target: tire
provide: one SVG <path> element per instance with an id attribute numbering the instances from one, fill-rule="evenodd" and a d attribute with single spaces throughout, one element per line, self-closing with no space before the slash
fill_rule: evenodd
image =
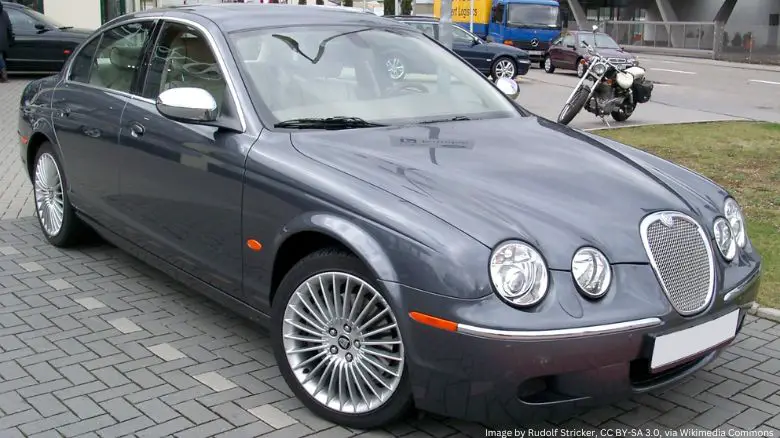
<path id="1" fill-rule="evenodd" d="M 494 82 L 500 78 L 505 77 L 509 79 L 514 79 L 517 75 L 518 68 L 516 62 L 511 58 L 507 56 L 499 56 L 493 63 L 491 67 L 491 76 Z"/>
<path id="2" fill-rule="evenodd" d="M 371 429 L 388 425 L 399 420 L 411 411 L 413 404 L 402 339 L 394 310 L 388 303 L 381 288 L 371 281 L 372 276 L 359 259 L 352 255 L 336 249 L 325 249 L 313 253 L 299 261 L 283 279 L 273 300 L 271 334 L 277 363 L 287 384 L 306 407 L 322 418 L 349 428 Z M 367 314 L 361 315 L 366 308 L 359 305 L 352 311 L 343 311 L 343 293 L 337 304 L 332 285 L 340 289 L 348 283 L 351 303 L 369 304 Z M 342 385 L 341 370 L 353 370 L 353 381 L 361 381 L 362 392 L 353 384 L 353 392 L 359 403 L 352 403 L 348 396 L 349 381 Z M 379 340 L 373 332 L 384 327 L 392 327 L 393 322 L 397 327 L 377 333 L 390 337 L 394 343 L 389 351 L 378 345 Z M 395 377 L 369 362 L 371 359 L 401 377 Z M 392 361 L 368 352 L 375 351 L 398 358 Z M 377 376 L 385 376 L 387 387 L 380 386 Z M 334 309 L 342 309 L 334 318 L 330 311 L 331 302 Z M 332 370 L 341 365 L 337 379 Z M 370 391 L 366 381 L 373 383 L 374 392 Z M 335 390 L 337 380 L 343 397 Z M 374 321 L 380 310 L 385 313 Z M 369 339 L 375 342 L 370 346 L 366 345 Z M 325 295 L 318 294 L 324 286 Z M 370 295 L 374 304 L 368 301 Z M 354 323 L 355 329 L 348 328 Z"/>
<path id="3" fill-rule="evenodd" d="M 69 201 L 67 179 L 60 159 L 50 142 L 44 142 L 38 150 L 35 158 L 32 177 L 33 181 L 35 209 L 39 225 L 47 241 L 57 247 L 69 247 L 84 241 L 88 230 L 87 226 L 77 216 L 75 210 Z M 57 221 L 56 216 L 61 216 L 61 220 Z"/>
<path id="4" fill-rule="evenodd" d="M 570 104 L 565 105 L 558 117 L 558 123 L 568 125 L 576 116 L 584 106 L 588 98 L 589 92 L 586 88 L 581 87 L 573 96 Z"/>
<path id="5" fill-rule="evenodd" d="M 542 65 L 545 71 L 546 72 L 551 74 L 555 72 L 555 67 L 552 63 L 551 58 L 548 54 L 544 59 Z"/>
<path id="6" fill-rule="evenodd" d="M 398 81 L 403 80 L 407 74 L 407 63 L 403 56 L 397 53 L 390 53 L 387 57 L 385 62 L 388 74 L 391 80 Z"/>
<path id="7" fill-rule="evenodd" d="M 636 107 L 636 103 L 633 103 L 630 107 L 625 109 L 621 107 L 622 111 L 620 109 L 612 111 L 611 115 L 614 120 L 618 122 L 623 122 L 629 119 L 633 113 Z"/>
<path id="8" fill-rule="evenodd" d="M 575 68 L 577 72 L 577 77 L 581 79 L 584 75 L 586 70 L 587 70 L 586 66 L 582 63 L 582 58 L 578 58 L 576 62 L 576 64 Z"/>

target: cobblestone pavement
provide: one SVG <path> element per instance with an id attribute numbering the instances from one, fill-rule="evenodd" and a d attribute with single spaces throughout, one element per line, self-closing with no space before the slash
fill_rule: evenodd
<path id="1" fill-rule="evenodd" d="M 317 418 L 295 399 L 279 374 L 268 339 L 261 330 L 106 244 L 65 251 L 48 246 L 41 236 L 28 201 L 30 191 L 18 164 L 15 131 L 17 101 L 22 82 L 0 87 L 0 166 L 2 170 L 0 195 L 0 275 L 0 438 L 18 437 L 209 437 L 330 437 L 367 436 L 444 437 L 488 437 L 482 425 L 426 416 L 411 419 L 381 432 L 366 433 L 339 427 Z M 571 429 L 636 428 L 655 430 L 685 428 L 772 431 L 774 437 L 780 436 L 780 325 L 750 317 L 737 341 L 718 360 L 676 388 L 595 410 L 557 426 Z"/>

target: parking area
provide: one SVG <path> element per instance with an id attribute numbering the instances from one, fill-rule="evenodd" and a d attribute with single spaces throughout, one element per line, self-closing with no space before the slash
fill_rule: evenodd
<path id="1" fill-rule="evenodd" d="M 382 431 L 367 432 L 342 428 L 315 417 L 294 397 L 278 372 L 268 337 L 260 329 L 112 247 L 100 244 L 66 252 L 45 244 L 34 217 L 30 186 L 19 163 L 16 134 L 17 100 L 25 81 L 17 79 L 0 87 L 0 437 L 228 437 L 466 437 L 490 436 L 483 425 L 423 415 Z M 719 359 L 675 389 L 642 396 L 590 412 L 551 427 L 592 431 L 626 429 L 654 433 L 678 428 L 725 432 L 757 431 L 748 436 L 780 437 L 780 324 L 750 317 L 738 339 Z M 559 94 L 564 87 L 542 82 L 544 73 L 534 69 L 520 99 L 544 115 L 556 106 L 554 100 L 531 97 Z M 574 82 L 563 74 L 560 80 Z"/>

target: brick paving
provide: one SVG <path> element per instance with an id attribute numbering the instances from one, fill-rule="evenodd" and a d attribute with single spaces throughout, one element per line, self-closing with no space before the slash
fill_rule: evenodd
<path id="1" fill-rule="evenodd" d="M 21 437 L 283 437 L 488 437 L 483 426 L 458 420 L 421 415 L 382 431 L 367 432 L 342 428 L 315 417 L 291 393 L 279 373 L 265 332 L 109 245 L 98 244 L 76 250 L 61 250 L 45 244 L 34 218 L 29 198 L 31 190 L 19 164 L 16 137 L 17 99 L 24 82 L 19 80 L 0 86 L 0 262 L 0 438 Z M 780 325 L 750 316 L 737 341 L 715 362 L 673 390 L 640 397 L 593 411 L 555 426 L 569 429 L 638 428 L 651 431 L 683 428 L 766 431 L 752 436 L 780 436 Z"/>

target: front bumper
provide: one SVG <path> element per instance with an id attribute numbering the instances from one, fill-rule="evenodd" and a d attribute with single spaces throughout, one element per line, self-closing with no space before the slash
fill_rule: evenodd
<path id="1" fill-rule="evenodd" d="M 531 60 L 527 58 L 523 58 L 525 59 L 518 59 L 516 60 L 517 68 L 517 75 L 526 75 L 530 69 L 531 65 Z"/>
<path id="2" fill-rule="evenodd" d="M 455 300 L 396 285 L 386 285 L 399 293 L 407 313 L 415 311 L 458 322 L 457 331 L 442 330 L 401 317 L 413 395 L 418 408 L 443 415 L 500 426 L 531 423 L 556 418 L 567 418 L 587 408 L 626 399 L 634 395 L 673 385 L 708 364 L 726 347 L 727 343 L 714 346 L 656 372 L 649 372 L 655 337 L 699 325 L 738 310 L 738 333 L 758 288 L 760 275 L 757 267 L 742 282 L 715 296 L 712 306 L 705 313 L 688 319 L 680 316 L 661 300 L 646 299 L 639 311 L 644 311 L 644 316 L 624 310 L 619 299 L 611 304 L 627 314 L 627 318 L 598 324 L 570 322 L 569 328 L 544 327 L 520 330 L 497 326 L 496 310 L 501 303 L 493 303 L 491 297 L 480 300 Z M 524 319 L 534 320 L 546 312 L 553 321 L 561 319 L 561 312 L 577 315 L 577 311 L 560 293 L 555 304 L 537 313 L 519 311 L 504 305 L 521 326 Z M 621 266 L 615 268 L 618 285 L 628 288 L 632 277 L 639 288 L 648 285 L 647 279 L 637 274 L 643 269 L 638 266 Z M 570 274 L 554 271 L 552 281 L 561 286 Z M 633 294 L 627 289 L 620 292 L 625 295 Z"/>

